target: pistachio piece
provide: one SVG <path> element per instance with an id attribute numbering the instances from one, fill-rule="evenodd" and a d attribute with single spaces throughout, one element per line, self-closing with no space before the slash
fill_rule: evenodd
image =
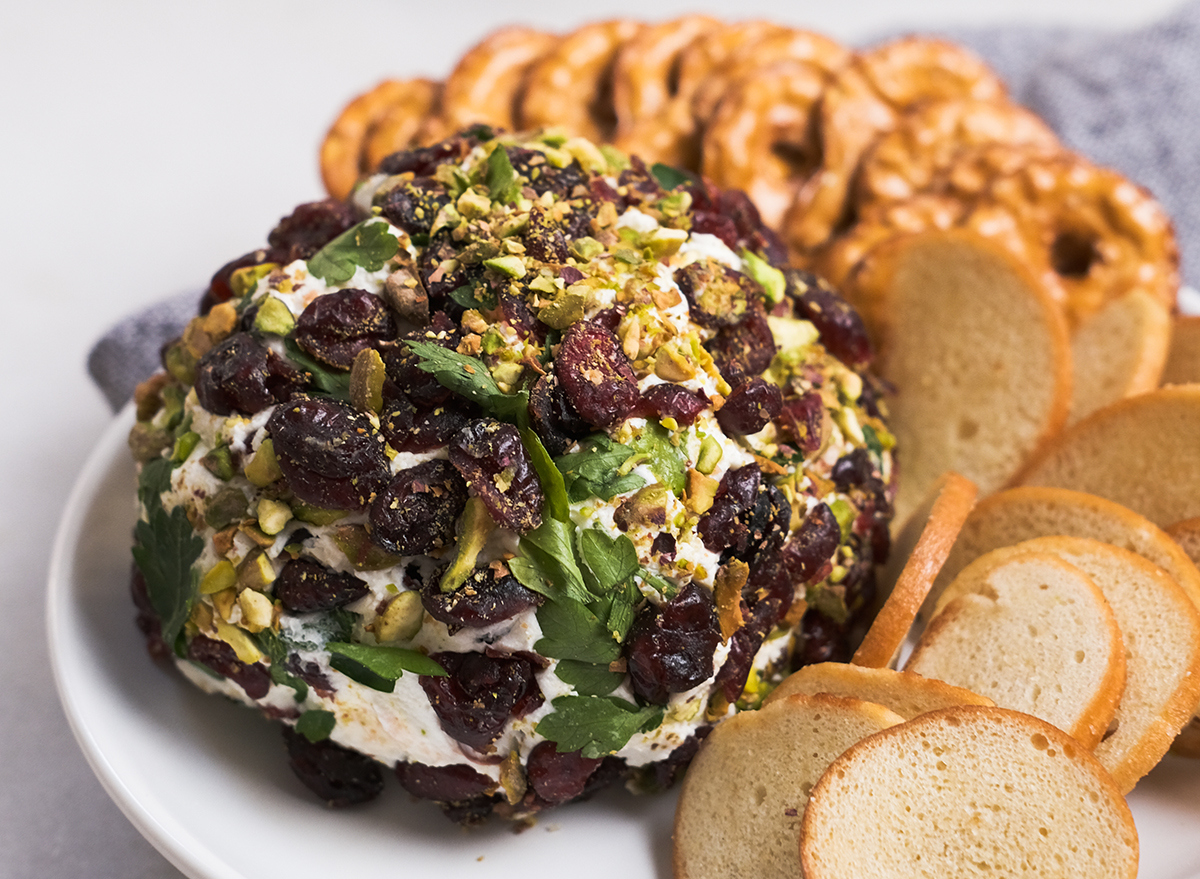
<path id="1" fill-rule="evenodd" d="M 525 277 L 526 271 L 523 259 L 519 256 L 509 255 L 483 260 L 484 266 L 510 278 L 519 279 Z"/>
<path id="2" fill-rule="evenodd" d="M 350 377 L 350 395 L 352 404 L 361 411 L 379 413 L 383 407 L 382 392 L 386 374 L 386 368 L 378 351 L 372 348 L 365 348 L 356 355 L 352 365 Z"/>
<path id="3" fill-rule="evenodd" d="M 198 592 L 202 595 L 211 595 L 230 588 L 235 585 L 237 578 L 237 572 L 234 566 L 230 561 L 222 559 L 204 575 L 200 583 Z"/>
<path id="4" fill-rule="evenodd" d="M 132 454 L 135 460 L 143 464 L 160 457 L 162 452 L 171 444 L 171 437 L 169 431 L 155 427 L 146 422 L 138 422 L 131 428 L 127 442 Z"/>
<path id="5" fill-rule="evenodd" d="M 363 525 L 344 525 L 336 528 L 331 536 L 335 543 L 356 570 L 365 571 L 383 570 L 398 564 L 399 558 L 377 546 Z"/>
<path id="6" fill-rule="evenodd" d="M 385 281 L 383 295 L 385 301 L 403 321 L 419 326 L 428 325 L 430 318 L 428 295 L 414 263 L 410 260 L 404 259 L 399 267 L 389 275 Z"/>
<path id="7" fill-rule="evenodd" d="M 687 496 L 685 504 L 688 510 L 697 514 L 702 514 L 706 512 L 712 507 L 716 493 L 720 485 L 719 481 L 712 478 L 697 470 L 693 469 L 688 471 L 688 481 Z"/>
<path id="8" fill-rule="evenodd" d="M 591 237 L 585 236 L 576 239 L 570 243 L 569 250 L 571 254 L 582 261 L 586 262 L 590 261 L 604 252 L 604 246 L 598 241 Z"/>
<path id="9" fill-rule="evenodd" d="M 235 472 L 233 465 L 231 452 L 227 445 L 223 445 L 210 450 L 199 462 L 210 472 L 219 479 L 226 481 L 232 478 Z"/>
<path id="10" fill-rule="evenodd" d="M 210 527 L 216 530 L 220 530 L 240 519 L 245 518 L 247 511 L 247 500 L 241 489 L 230 487 L 221 491 L 207 501 L 204 512 L 204 521 Z"/>
<path id="11" fill-rule="evenodd" d="M 458 523 L 456 539 L 456 556 L 441 578 L 440 587 L 442 592 L 452 592 L 461 586 L 474 570 L 478 555 L 495 525 L 488 513 L 485 505 L 479 497 L 470 496 Z"/>
<path id="12" fill-rule="evenodd" d="M 380 643 L 386 643 L 411 640 L 421 628 L 424 616 L 424 609 L 418 592 L 409 590 L 401 593 L 394 598 L 376 621 L 374 630 L 376 638 Z"/>
<path id="13" fill-rule="evenodd" d="M 202 325 L 205 332 L 214 343 L 223 340 L 233 332 L 238 320 L 238 314 L 234 305 L 230 302 L 222 302 L 214 305 L 210 310 L 208 314 L 204 316 Z"/>
<path id="14" fill-rule="evenodd" d="M 223 620 L 227 622 L 231 621 L 233 609 L 237 601 L 238 593 L 236 587 L 231 587 L 216 593 L 211 596 L 213 607 Z"/>
<path id="15" fill-rule="evenodd" d="M 743 250 L 741 254 L 743 259 L 745 272 L 763 288 L 764 297 L 769 305 L 774 305 L 783 300 L 786 287 L 786 280 L 782 271 L 769 263 L 751 251 Z"/>
<path id="16" fill-rule="evenodd" d="M 244 627 L 252 633 L 261 631 L 271 626 L 274 610 L 274 604 L 270 598 L 261 592 L 251 589 L 246 589 L 239 594 L 237 601 L 242 611 Z"/>
<path id="17" fill-rule="evenodd" d="M 485 216 L 491 211 L 491 200 L 489 196 L 472 187 L 461 194 L 454 205 L 461 217 L 468 219 L 477 219 Z"/>
<path id="18" fill-rule="evenodd" d="M 701 442 L 696 469 L 701 474 L 711 474 L 723 456 L 723 450 L 721 445 L 713 436 L 705 436 Z"/>
<path id="19" fill-rule="evenodd" d="M 298 520 L 307 524 L 320 526 L 329 525 L 342 519 L 347 515 L 347 511 L 327 509 L 304 503 L 295 499 L 291 505 L 293 516 Z"/>
<path id="20" fill-rule="evenodd" d="M 657 376 L 667 381 L 678 382 L 688 381 L 696 376 L 696 370 L 692 363 L 676 350 L 675 346 L 665 346 L 656 353 L 654 371 Z"/>
<path id="21" fill-rule="evenodd" d="M 166 384 L 170 381 L 170 377 L 164 372 L 158 372 L 146 380 L 138 384 L 134 391 L 134 397 L 137 421 L 143 422 L 151 420 L 163 406 L 162 391 Z"/>
<path id="22" fill-rule="evenodd" d="M 632 496 L 624 500 L 614 511 L 613 520 L 621 530 L 625 531 L 634 526 L 648 527 L 661 529 L 666 523 L 666 507 L 670 489 L 665 485 L 656 483 L 644 487 Z"/>
<path id="23" fill-rule="evenodd" d="M 254 321 L 254 328 L 260 332 L 283 336 L 291 332 L 295 326 L 295 319 L 291 311 L 283 301 L 274 296 L 268 296 L 260 302 Z"/>
<path id="24" fill-rule="evenodd" d="M 259 500 L 257 508 L 257 519 L 259 527 L 266 535 L 276 535 L 281 532 L 286 524 L 293 516 L 292 509 L 285 503 L 265 497 Z"/>
<path id="25" fill-rule="evenodd" d="M 275 580 L 276 576 L 271 560 L 260 550 L 256 550 L 249 555 L 238 568 L 237 575 L 237 586 L 241 589 L 262 589 L 269 585 Z"/>
<path id="26" fill-rule="evenodd" d="M 175 441 L 171 458 L 172 462 L 178 464 L 186 461 L 200 441 L 200 437 L 198 433 L 192 431 L 188 431 L 179 436 Z"/>
<path id="27" fill-rule="evenodd" d="M 272 438 L 265 438 L 252 458 L 245 463 L 244 471 L 247 479 L 255 486 L 261 488 L 265 487 L 280 479 L 283 475 L 274 451 Z"/>
<path id="28" fill-rule="evenodd" d="M 177 381 L 185 385 L 192 386 L 195 382 L 198 357 L 192 355 L 180 339 L 169 346 L 163 355 L 163 365 L 167 372 Z"/>
<path id="29" fill-rule="evenodd" d="M 515 806 L 521 801 L 527 791 L 527 780 L 521 763 L 519 750 L 512 750 L 501 763 L 499 772 L 501 788 L 509 805 Z"/>
<path id="30" fill-rule="evenodd" d="M 181 337 L 182 344 L 190 356 L 198 360 L 213 346 L 214 341 L 204 328 L 204 317 L 194 317 L 186 326 Z"/>
<path id="31" fill-rule="evenodd" d="M 202 602 L 197 602 L 193 607 L 189 615 L 188 622 L 195 626 L 198 631 L 205 632 L 212 632 L 215 625 L 215 620 L 213 616 L 212 611 L 207 605 Z"/>
<path id="32" fill-rule="evenodd" d="M 717 571 L 714 586 L 714 597 L 717 608 L 722 643 L 727 643 L 729 638 L 745 623 L 741 608 L 741 594 L 748 578 L 749 566 L 742 560 L 732 559 Z"/>
<path id="33" fill-rule="evenodd" d="M 254 543 L 258 546 L 264 548 L 272 546 L 275 541 L 275 537 L 267 534 L 258 526 L 256 521 L 248 520 L 238 523 L 237 530 L 241 533 L 248 537 Z"/>
<path id="34" fill-rule="evenodd" d="M 586 169 L 599 174 L 608 173 L 608 161 L 601 149 L 589 140 L 581 137 L 569 138 L 562 146 L 562 149 L 568 153 Z"/>
<path id="35" fill-rule="evenodd" d="M 229 281 L 231 289 L 237 298 L 241 298 L 255 290 L 260 280 L 279 267 L 277 263 L 264 263 L 237 269 L 231 274 Z"/>
<path id="36" fill-rule="evenodd" d="M 217 620 L 215 624 L 217 637 L 232 647 L 239 661 L 248 664 L 254 664 L 265 658 L 265 654 L 260 650 L 246 631 L 223 621 Z"/>

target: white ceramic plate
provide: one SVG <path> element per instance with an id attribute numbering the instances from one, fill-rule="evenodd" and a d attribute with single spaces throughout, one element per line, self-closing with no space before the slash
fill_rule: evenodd
<path id="1" fill-rule="evenodd" d="M 392 778 L 377 802 L 335 813 L 322 809 L 287 769 L 278 726 L 230 702 L 200 694 L 175 673 L 151 662 L 135 627 L 128 589 L 134 474 L 124 443 L 134 417 L 128 407 L 103 435 L 74 488 L 55 543 L 49 582 L 48 633 L 57 686 L 75 734 L 96 775 L 129 819 L 175 865 L 194 879 L 247 879 L 268 876 L 349 876 L 396 875 L 507 879 L 567 869 L 573 879 L 609 878 L 618 870 L 623 879 L 667 879 L 670 875 L 670 830 L 675 796 L 634 797 L 620 790 L 606 792 L 594 801 L 558 810 L 521 835 L 496 822 L 468 832 L 457 829 L 431 804 L 412 802 Z M 1168 759 L 1130 797 L 1141 838 L 1142 879 L 1195 879 L 1200 873 L 1200 762 Z"/>

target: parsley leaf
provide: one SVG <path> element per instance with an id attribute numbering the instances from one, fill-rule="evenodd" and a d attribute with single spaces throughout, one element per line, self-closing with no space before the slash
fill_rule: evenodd
<path id="1" fill-rule="evenodd" d="M 695 181 L 695 177 L 687 172 L 662 163 L 655 163 L 650 167 L 650 172 L 657 182 L 665 189 L 671 190 L 681 185 Z"/>
<path id="2" fill-rule="evenodd" d="M 645 485 L 645 479 L 635 474 L 619 474 L 619 468 L 635 453 L 632 449 L 615 442 L 603 434 L 595 434 L 584 441 L 585 447 L 579 451 L 562 456 L 555 460 L 555 464 L 562 473 L 569 500 L 573 502 L 579 502 L 594 496 L 603 500 L 610 500 L 617 495 L 638 489 Z"/>
<path id="3" fill-rule="evenodd" d="M 139 496 L 146 508 L 148 521 L 139 519 L 135 527 L 135 545 L 132 550 L 135 561 L 144 578 L 150 603 L 161 622 L 163 641 L 173 646 L 198 596 L 199 573 L 191 568 L 205 547 L 203 541 L 195 532 L 182 506 L 176 506 L 168 514 L 161 501 L 161 493 L 170 487 L 171 461 L 161 458 L 144 465 L 139 483 Z"/>
<path id="4" fill-rule="evenodd" d="M 639 569 L 638 553 L 631 540 L 623 534 L 614 539 L 598 529 L 587 529 L 579 532 L 578 538 L 580 553 L 586 570 L 594 579 L 597 594 L 603 594 L 632 577 Z"/>
<path id="5" fill-rule="evenodd" d="M 629 446 L 635 453 L 644 457 L 644 461 L 660 482 L 665 485 L 678 497 L 684 493 L 687 465 L 687 458 L 681 450 L 670 442 L 670 432 L 656 421 L 649 421 L 643 433 L 632 441 Z"/>
<path id="6" fill-rule="evenodd" d="M 315 744 L 328 738 L 337 722 L 335 716 L 332 712 L 316 709 L 310 709 L 302 714 L 296 723 L 295 728 L 296 732 L 304 736 L 310 742 Z"/>
<path id="7" fill-rule="evenodd" d="M 457 303 L 467 309 L 482 309 L 487 310 L 494 309 L 497 305 L 497 298 L 490 292 L 486 286 L 481 285 L 477 287 L 468 284 L 458 287 L 449 293 L 450 298 Z"/>
<path id="8" fill-rule="evenodd" d="M 271 660 L 269 671 L 272 682 L 292 688 L 295 692 L 295 701 L 300 702 L 306 699 L 308 691 L 307 683 L 286 671 L 285 664 L 292 647 L 285 639 L 270 629 L 264 629 L 255 636 L 259 647 Z"/>
<path id="9" fill-rule="evenodd" d="M 480 359 L 464 355 L 431 342 L 407 341 L 406 343 L 420 359 L 419 368 L 435 377 L 440 384 L 455 393 L 477 404 L 491 415 L 499 419 L 514 423 L 527 416 L 528 396 L 526 391 L 510 395 L 502 392 L 485 364 Z"/>
<path id="10" fill-rule="evenodd" d="M 606 756 L 625 746 L 634 734 L 656 728 L 662 721 L 665 711 L 657 705 L 641 708 L 616 697 L 563 696 L 553 700 L 554 711 L 539 722 L 536 728 L 537 733 L 558 745 L 558 752 L 581 751 L 584 758 L 595 759 Z"/>
<path id="11" fill-rule="evenodd" d="M 566 598 L 585 603 L 593 600 L 576 561 L 573 546 L 575 529 L 572 523 L 545 517 L 541 525 L 521 538 L 519 546 L 522 554 L 508 561 L 509 569 L 522 585 L 555 601 Z"/>
<path id="12" fill-rule="evenodd" d="M 331 642 L 326 645 L 330 653 L 330 664 L 335 669 L 361 684 L 383 692 L 393 692 L 396 681 L 407 671 L 420 675 L 445 676 L 446 672 L 438 663 L 418 651 L 400 648 L 343 642 Z"/>
<path id="13" fill-rule="evenodd" d="M 521 182 L 512 165 L 506 150 L 498 145 L 488 157 L 484 182 L 488 189 L 490 199 L 494 202 L 502 204 L 509 204 L 515 202 L 521 191 Z"/>
<path id="14" fill-rule="evenodd" d="M 399 250 L 399 239 L 389 231 L 389 225 L 385 222 L 372 218 L 353 227 L 331 241 L 309 259 L 307 265 L 310 273 L 322 279 L 328 284 L 339 284 L 351 280 L 358 265 L 369 271 L 379 271 Z"/>
<path id="15" fill-rule="evenodd" d="M 556 467 L 537 434 L 531 428 L 525 427 L 520 430 L 522 440 L 530 456 L 545 495 L 547 511 L 552 518 L 565 522 L 569 520 L 569 503 L 562 474 Z"/>
<path id="16" fill-rule="evenodd" d="M 606 696 L 618 687 L 624 679 L 624 674 L 610 671 L 607 666 L 573 660 L 560 660 L 555 667 L 554 674 L 561 680 L 574 688 L 580 696 Z"/>
<path id="17" fill-rule="evenodd" d="M 292 338 L 288 336 L 285 340 L 285 346 L 289 358 L 310 374 L 309 381 L 319 392 L 334 398 L 350 402 L 350 373 L 346 371 L 335 371 L 308 355 Z"/>
<path id="18" fill-rule="evenodd" d="M 557 599 L 543 604 L 537 611 L 537 620 L 544 636 L 535 643 L 535 650 L 541 655 L 552 658 L 576 660 L 582 662 L 607 665 L 620 657 L 620 648 L 603 621 L 583 603 L 570 599 Z"/>

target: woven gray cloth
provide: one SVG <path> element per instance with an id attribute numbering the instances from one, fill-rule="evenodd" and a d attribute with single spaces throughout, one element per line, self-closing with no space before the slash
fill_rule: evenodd
<path id="1" fill-rule="evenodd" d="M 1035 110 L 1052 125 L 1066 144 L 1101 164 L 1112 167 L 1151 190 L 1174 218 L 1183 257 L 1185 280 L 1200 287 L 1200 139 L 1200 0 L 1194 0 L 1166 19 L 1141 30 L 1117 33 L 1055 29 L 1013 28 L 950 32 L 946 35 L 973 48 L 1005 77 L 1015 98 Z M 160 346 L 178 333 L 195 310 L 199 292 L 162 302 L 119 323 L 96 344 L 89 357 L 88 370 L 115 410 L 130 398 L 135 384 L 155 370 Z"/>

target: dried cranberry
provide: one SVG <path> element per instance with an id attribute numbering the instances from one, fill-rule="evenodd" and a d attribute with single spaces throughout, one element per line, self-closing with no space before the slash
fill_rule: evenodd
<path id="1" fill-rule="evenodd" d="M 731 249 L 737 249 L 739 242 L 739 236 L 736 225 L 732 219 L 714 211 L 695 210 L 693 214 L 692 233 L 712 234 L 717 237 Z"/>
<path id="2" fill-rule="evenodd" d="M 718 421 L 725 433 L 732 436 L 753 434 L 763 429 L 782 409 L 782 394 L 779 387 L 761 378 L 756 377 L 740 384 L 734 388 L 717 414 Z"/>
<path id="3" fill-rule="evenodd" d="M 401 761 L 396 764 L 395 770 L 401 786 L 409 793 L 417 798 L 442 802 L 464 802 L 491 795 L 497 786 L 494 780 L 465 764 L 455 764 L 436 766 Z"/>
<path id="4" fill-rule="evenodd" d="M 253 251 L 225 264 L 213 275 L 200 303 L 199 310 L 201 314 L 207 314 L 214 305 L 234 298 L 234 292 L 231 286 L 231 276 L 237 269 L 268 263 L 284 264 L 290 261 L 288 250 L 277 248 L 264 248 Z"/>
<path id="5" fill-rule="evenodd" d="M 755 564 L 742 591 L 747 607 L 743 626 L 730 637 L 728 657 L 716 676 L 716 683 L 726 700 L 732 703 L 739 698 L 743 690 L 755 657 L 767 636 L 786 615 L 795 598 L 795 587 L 781 553 Z"/>
<path id="6" fill-rule="evenodd" d="M 650 770 L 639 779 L 647 792 L 662 792 L 670 788 L 677 780 L 698 752 L 701 741 L 711 732 L 712 726 L 701 726 L 679 746 L 673 750 L 667 758 L 650 764 L 645 768 Z"/>
<path id="7" fill-rule="evenodd" d="M 216 415 L 227 416 L 235 413 L 252 415 L 303 390 L 307 383 L 307 376 L 246 333 L 240 332 L 230 336 L 202 356 L 197 367 L 195 388 L 199 401 L 204 408 Z"/>
<path id="8" fill-rule="evenodd" d="M 844 493 L 849 492 L 852 488 L 868 486 L 876 478 L 873 464 L 866 449 L 859 446 L 836 461 L 831 471 L 831 477 L 838 490 Z"/>
<path id="9" fill-rule="evenodd" d="M 375 205 L 380 208 L 382 215 L 396 226 L 403 229 L 411 235 L 428 235 L 438 214 L 451 200 L 442 184 L 430 177 L 417 177 L 412 179 L 402 179 L 395 185 L 375 197 Z"/>
<path id="10" fill-rule="evenodd" d="M 801 638 L 796 658 L 799 666 L 826 662 L 849 662 L 851 654 L 844 630 L 829 617 L 814 609 L 808 609 L 801 620 Z"/>
<path id="11" fill-rule="evenodd" d="M 396 334 L 396 325 L 389 310 L 380 298 L 364 290 L 351 288 L 340 290 L 317 297 L 306 307 L 297 320 L 295 330 L 295 340 L 300 347 L 318 360 L 340 369 L 349 369 L 358 353 L 376 343 L 392 339 Z"/>
<path id="12" fill-rule="evenodd" d="M 699 414 L 709 407 L 709 402 L 706 396 L 699 392 L 692 391 L 677 384 L 665 382 L 651 387 L 642 395 L 643 402 L 659 418 L 672 417 L 678 424 L 689 425 L 694 423 Z"/>
<path id="13" fill-rule="evenodd" d="M 333 685 L 327 676 L 323 673 L 319 664 L 314 661 L 302 661 L 298 654 L 293 653 L 288 656 L 284 666 L 287 672 L 303 681 L 323 695 L 327 694 L 331 695 L 336 692 Z"/>
<path id="14" fill-rule="evenodd" d="M 534 676 L 534 665 L 523 657 L 493 657 L 478 653 L 458 653 L 444 652 L 430 656 L 448 672 L 444 677 L 420 676 L 420 682 L 439 720 L 440 726 L 449 736 L 478 751 L 486 751 L 503 730 L 509 719 L 523 716 L 541 705 L 545 701 Z"/>
<path id="15" fill-rule="evenodd" d="M 603 758 L 584 758 L 580 751 L 559 752 L 554 742 L 544 741 L 535 746 L 528 757 L 526 768 L 527 779 L 537 797 L 548 805 L 558 805 L 574 799 L 583 794 L 591 777 L 599 767 Z"/>
<path id="16" fill-rule="evenodd" d="M 818 330 L 822 344 L 836 357 L 851 366 L 864 366 L 872 360 L 873 353 L 865 327 L 859 314 L 824 280 L 800 270 L 788 270 L 785 275 L 787 281 L 786 292 L 798 316 L 810 321 Z"/>
<path id="17" fill-rule="evenodd" d="M 439 382 L 436 377 L 420 368 L 421 358 L 401 339 L 395 343 L 383 344 L 377 347 L 384 364 L 387 377 L 417 406 L 426 407 L 439 405 L 451 399 L 453 393 Z M 461 335 L 444 312 L 435 312 L 431 317 L 431 325 L 423 331 L 405 336 L 406 340 L 435 343 L 449 350 L 454 350 L 461 340 Z"/>
<path id="18" fill-rule="evenodd" d="M 723 376 L 732 383 L 741 375 L 755 376 L 761 374 L 770 364 L 777 349 L 771 329 L 764 312 L 758 308 L 748 310 L 742 323 L 721 328 L 705 345 Z"/>
<path id="19" fill-rule="evenodd" d="M 545 340 L 548 327 L 539 321 L 527 303 L 524 296 L 513 292 L 510 285 L 504 284 L 497 294 L 497 306 L 500 313 L 500 319 L 509 324 L 522 339 L 535 341 L 541 345 Z"/>
<path id="20" fill-rule="evenodd" d="M 379 162 L 378 171 L 390 175 L 397 175 L 408 172 L 423 176 L 432 175 L 438 166 L 462 159 L 474 144 L 474 140 L 467 138 L 451 138 L 427 147 L 393 153 Z"/>
<path id="21" fill-rule="evenodd" d="M 807 455 L 817 451 L 824 445 L 827 419 L 824 402 L 819 392 L 812 391 L 802 396 L 790 398 L 783 401 L 777 420 L 785 437 Z"/>
<path id="22" fill-rule="evenodd" d="M 531 425 L 550 455 L 556 457 L 565 454 L 574 441 L 591 433 L 591 427 L 579 414 L 567 398 L 553 373 L 538 378 L 531 393 L 528 406 Z"/>
<path id="23" fill-rule="evenodd" d="M 296 613 L 307 613 L 331 610 L 362 598 L 369 592 L 368 584 L 351 574 L 332 570 L 311 559 L 298 558 L 287 561 L 274 584 L 274 595 L 287 610 Z"/>
<path id="24" fill-rule="evenodd" d="M 449 460 L 463 476 L 471 493 L 481 498 L 494 521 L 512 530 L 523 534 L 539 526 L 542 520 L 542 507 L 545 498 L 542 487 L 528 452 L 525 448 L 516 427 L 488 418 L 474 421 L 456 434 L 449 444 Z"/>
<path id="25" fill-rule="evenodd" d="M 666 192 L 638 155 L 630 155 L 630 168 L 624 169 L 618 177 L 618 189 L 625 194 L 624 200 L 627 206 L 654 204 L 665 196 Z"/>
<path id="26" fill-rule="evenodd" d="M 670 534 L 666 532 L 660 532 L 654 539 L 651 546 L 651 550 L 652 554 L 658 557 L 660 561 L 668 563 L 674 560 L 677 549 L 676 539 Z"/>
<path id="27" fill-rule="evenodd" d="M 364 755 L 341 746 L 328 739 L 314 743 L 288 726 L 284 726 L 283 733 L 290 765 L 297 778 L 331 808 L 339 808 L 372 800 L 383 790 L 383 777 L 379 764 Z"/>
<path id="28" fill-rule="evenodd" d="M 565 263 L 568 256 L 568 246 L 560 228 L 547 216 L 544 209 L 535 205 L 529 215 L 529 221 L 523 236 L 526 253 L 535 259 L 545 263 Z"/>
<path id="29" fill-rule="evenodd" d="M 712 258 L 688 264 L 674 273 L 674 279 L 689 304 L 692 319 L 700 325 L 715 328 L 732 326 L 741 322 L 752 309 L 761 304 L 762 289 L 752 278 L 725 266 Z"/>
<path id="30" fill-rule="evenodd" d="M 791 514 L 790 504 L 779 489 L 763 480 L 761 471 L 757 465 L 751 464 L 734 470 L 727 471 L 721 481 L 709 512 L 700 519 L 697 529 L 706 548 L 721 555 L 722 563 L 732 557 L 753 564 L 760 555 L 773 552 L 781 546 L 788 532 Z"/>
<path id="31" fill-rule="evenodd" d="M 744 248 L 763 255 L 770 263 L 783 266 L 788 262 L 788 256 L 786 248 L 776 234 L 762 223 L 761 217 L 756 207 L 747 195 L 743 191 L 730 189 L 722 191 L 718 198 L 718 207 L 723 215 L 732 220 L 737 231 L 738 249 Z"/>
<path id="32" fill-rule="evenodd" d="M 464 308 L 449 298 L 449 294 L 460 287 L 478 282 L 483 278 L 483 265 L 476 263 L 464 265 L 459 260 L 461 245 L 453 239 L 448 231 L 440 231 L 432 237 L 428 245 L 419 256 L 418 267 L 421 279 L 427 292 L 431 309 L 447 311 L 451 315 L 461 316 Z"/>
<path id="33" fill-rule="evenodd" d="M 268 237 L 268 242 L 273 248 L 287 249 L 292 259 L 308 259 L 329 242 L 355 225 L 358 219 L 355 210 L 351 205 L 332 199 L 301 204 L 288 216 L 283 218 Z"/>
<path id="34" fill-rule="evenodd" d="M 798 585 L 812 582 L 830 560 L 841 542 L 840 525 L 828 506 L 822 502 L 809 511 L 801 525 L 781 549 L 781 555 L 789 573 L 792 582 Z"/>
<path id="35" fill-rule="evenodd" d="M 383 548 L 397 555 L 416 555 L 446 546 L 454 540 L 455 524 L 467 501 L 467 485 L 449 461 L 437 459 L 423 462 L 396 474 L 374 499 L 369 510 L 369 520 L 372 539 Z"/>
<path id="36" fill-rule="evenodd" d="M 543 152 L 519 147 L 507 147 L 506 151 L 513 168 L 525 180 L 538 196 L 551 192 L 563 199 L 571 196 L 576 186 L 586 185 L 588 177 L 576 160 L 561 169 L 549 163 Z"/>
<path id="37" fill-rule="evenodd" d="M 599 209 L 599 201 L 608 199 L 599 199 L 585 196 L 573 199 L 567 203 L 571 210 L 563 219 L 563 232 L 568 241 L 592 235 L 592 221 L 597 217 Z M 594 179 L 592 187 L 594 192 L 596 182 Z"/>
<path id="38" fill-rule="evenodd" d="M 461 586 L 450 592 L 441 591 L 438 577 L 430 578 L 423 586 L 421 592 L 422 604 L 432 617 L 447 624 L 452 633 L 464 627 L 481 628 L 515 616 L 520 613 L 541 604 L 543 598 L 522 585 L 509 572 L 499 576 L 492 567 L 476 567 Z"/>
<path id="39" fill-rule="evenodd" d="M 384 383 L 383 401 L 384 408 L 380 418 L 380 429 L 390 445 L 397 451 L 417 453 L 444 448 L 452 437 L 469 423 L 474 407 L 463 404 L 448 403 L 422 407 L 415 405 L 390 380 Z"/>
<path id="40" fill-rule="evenodd" d="M 610 427 L 625 418 L 638 403 L 639 393 L 637 381 L 616 337 L 611 332 L 592 322 L 582 321 L 571 325 L 563 336 L 555 363 L 555 372 L 569 400 L 584 419 L 598 428 Z"/>
<path id="41" fill-rule="evenodd" d="M 368 418 L 348 405 L 332 399 L 301 397 L 277 408 L 265 426 L 272 439 L 280 467 L 293 493 L 304 502 L 327 508 L 352 510 L 364 507 L 389 476 L 389 467 L 382 437 Z"/>
<path id="42" fill-rule="evenodd" d="M 675 597 L 660 608 L 650 605 L 639 612 L 628 634 L 625 648 L 633 689 L 639 698 L 654 704 L 666 704 L 670 694 L 689 690 L 713 675 L 713 652 L 721 638 L 713 597 L 704 589 L 690 582 Z"/>
<path id="43" fill-rule="evenodd" d="M 267 695 L 271 686 L 270 672 L 259 663 L 247 664 L 239 660 L 232 646 L 223 641 L 209 638 L 203 635 L 196 635 L 188 645 L 187 652 L 188 658 L 233 681 L 241 687 L 250 699 L 260 699 Z"/>

